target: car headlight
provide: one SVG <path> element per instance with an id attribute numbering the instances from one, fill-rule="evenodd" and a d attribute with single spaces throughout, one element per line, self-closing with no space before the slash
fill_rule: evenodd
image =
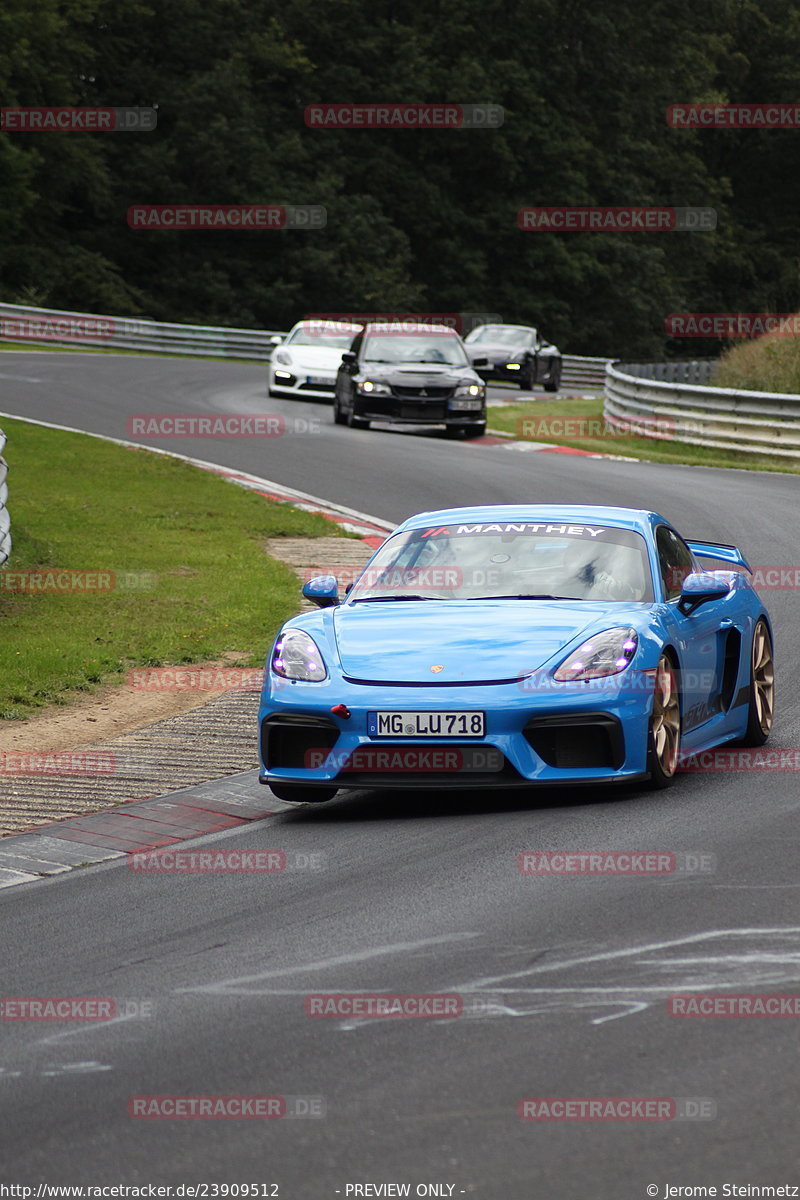
<path id="1" fill-rule="evenodd" d="M 454 393 L 454 398 L 468 397 L 481 398 L 485 393 L 485 386 L 476 384 L 464 384 L 457 387 Z"/>
<path id="2" fill-rule="evenodd" d="M 284 365 L 290 365 L 292 361 L 291 356 L 287 351 L 279 350 L 273 354 L 274 361 L 279 362 Z"/>
<path id="3" fill-rule="evenodd" d="M 514 362 L 509 362 L 505 364 L 507 369 L 512 370 L 521 370 L 521 364 Z"/>
<path id="4" fill-rule="evenodd" d="M 631 627 L 617 627 L 598 633 L 590 638 L 568 656 L 554 673 L 554 680 L 561 682 L 583 681 L 615 675 L 625 670 L 633 659 L 638 645 L 637 633 Z"/>
<path id="5" fill-rule="evenodd" d="M 391 387 L 385 383 L 365 380 L 357 383 L 357 389 L 360 393 L 375 394 L 391 394 Z"/>
<path id="6" fill-rule="evenodd" d="M 318 681 L 327 678 L 327 672 L 320 652 L 316 644 L 308 634 L 298 629 L 290 629 L 279 636 L 274 649 L 271 663 L 272 671 L 283 678 L 307 681 Z"/>

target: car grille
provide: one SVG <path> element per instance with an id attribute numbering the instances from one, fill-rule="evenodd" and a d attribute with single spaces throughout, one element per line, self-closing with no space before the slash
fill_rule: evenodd
<path id="1" fill-rule="evenodd" d="M 339 728 L 329 719 L 308 714 L 274 714 L 263 720 L 261 728 L 261 747 L 263 761 L 267 769 L 286 768 L 307 768 L 318 765 L 319 752 L 328 752 L 339 738 Z"/>
<path id="2" fill-rule="evenodd" d="M 540 758 L 549 766 L 557 768 L 605 768 L 618 769 L 622 767 L 625 756 L 624 738 L 618 718 L 602 713 L 536 717 L 528 722 L 523 732 L 526 739 Z"/>
<path id="3" fill-rule="evenodd" d="M 446 413 L 446 403 L 427 403 L 423 400 L 418 403 L 404 403 L 400 405 L 400 417 L 407 419 L 444 420 Z"/>
<path id="4" fill-rule="evenodd" d="M 405 398 L 423 398 L 440 399 L 448 397 L 451 393 L 453 389 L 451 387 L 431 386 L 427 387 L 417 386 L 394 386 L 393 391 L 398 397 Z"/>

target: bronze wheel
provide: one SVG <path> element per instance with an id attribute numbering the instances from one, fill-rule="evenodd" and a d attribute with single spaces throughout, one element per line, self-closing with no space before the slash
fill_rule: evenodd
<path id="1" fill-rule="evenodd" d="M 671 782 L 677 770 L 680 747 L 681 725 L 680 700 L 676 669 L 666 654 L 661 654 L 656 671 L 652 714 L 650 727 L 648 760 L 651 783 L 656 787 L 665 787 Z"/>

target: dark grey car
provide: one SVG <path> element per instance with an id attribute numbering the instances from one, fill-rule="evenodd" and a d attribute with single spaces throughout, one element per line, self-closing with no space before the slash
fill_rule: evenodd
<path id="1" fill-rule="evenodd" d="M 557 392 L 560 383 L 562 368 L 561 354 L 557 347 L 543 340 L 535 327 L 503 324 L 477 326 L 465 338 L 466 349 L 479 374 L 484 380 L 501 379 L 516 383 L 524 390 L 532 390 L 535 385 L 542 384 L 547 392 Z M 478 367 L 478 361 L 488 359 L 488 365 Z"/>

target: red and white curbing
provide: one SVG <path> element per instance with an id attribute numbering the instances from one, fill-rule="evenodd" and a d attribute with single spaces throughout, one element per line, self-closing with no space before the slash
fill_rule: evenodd
<path id="1" fill-rule="evenodd" d="M 517 440 L 513 434 L 497 430 L 491 431 L 483 437 L 472 440 L 466 444 L 471 446 L 480 445 L 502 445 L 506 449 L 523 452 L 536 452 L 560 454 L 600 459 L 636 462 L 641 460 L 632 457 L 591 451 L 580 448 L 535 441 Z"/>
<path id="2" fill-rule="evenodd" d="M 357 534 L 360 538 L 375 548 L 385 540 L 386 534 L 394 529 L 395 525 L 342 506 L 335 505 L 306 493 L 280 485 L 240 471 L 235 471 L 203 463 L 199 460 L 187 459 L 185 460 L 211 471 L 242 487 L 249 489 L 268 499 L 292 504 L 296 508 L 318 514 L 338 524 L 346 531 Z"/>

